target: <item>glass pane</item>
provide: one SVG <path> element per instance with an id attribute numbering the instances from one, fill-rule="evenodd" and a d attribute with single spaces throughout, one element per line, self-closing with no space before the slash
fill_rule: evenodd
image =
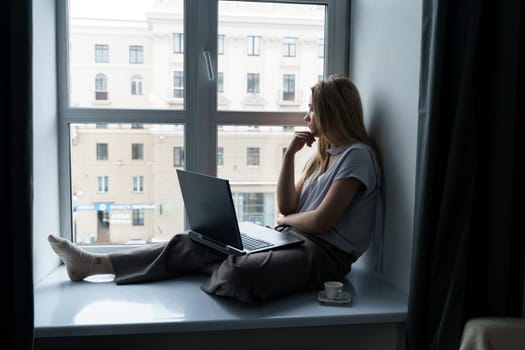
<path id="1" fill-rule="evenodd" d="M 324 52 L 325 24 L 325 6 L 316 4 L 291 4 L 263 2 L 219 1 L 218 14 L 218 46 L 220 50 L 218 57 L 218 72 L 221 79 L 218 83 L 217 110 L 280 111 L 303 111 L 307 110 L 311 88 L 324 73 L 324 54 L 320 56 L 320 51 Z"/>
<path id="2" fill-rule="evenodd" d="M 158 1 L 150 0 L 69 0 L 69 65 L 70 107 L 97 108 L 170 109 L 184 109 L 184 37 L 183 0 Z"/>
<path id="3" fill-rule="evenodd" d="M 173 234 L 184 231 L 184 209 L 177 179 L 176 168 L 184 166 L 184 125 L 124 124 L 70 124 L 71 166 L 72 217 L 74 241 L 80 244 L 119 244 L 168 240 Z M 102 148 L 106 157 L 99 157 Z"/>
<path id="4" fill-rule="evenodd" d="M 278 213 L 275 193 L 283 155 L 293 137 L 295 131 L 307 129 L 303 127 L 285 126 L 229 126 L 218 127 L 217 170 L 218 177 L 228 179 L 230 182 L 238 219 L 242 221 L 250 221 L 266 225 L 274 226 Z M 296 169 L 295 174 L 298 179 L 305 163 L 310 156 L 316 151 L 315 145 L 310 148 L 306 147 L 296 154 L 295 163 Z"/>

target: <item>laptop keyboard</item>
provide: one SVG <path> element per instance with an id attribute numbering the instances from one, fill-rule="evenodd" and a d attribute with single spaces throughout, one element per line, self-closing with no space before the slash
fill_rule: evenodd
<path id="1" fill-rule="evenodd" d="M 241 237 L 243 245 L 244 248 L 250 250 L 258 249 L 267 247 L 272 246 L 272 244 L 266 241 L 249 236 L 245 234 L 241 233 Z"/>

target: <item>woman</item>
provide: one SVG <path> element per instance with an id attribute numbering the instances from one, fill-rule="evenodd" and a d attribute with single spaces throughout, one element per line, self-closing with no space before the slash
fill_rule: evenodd
<path id="1" fill-rule="evenodd" d="M 168 242 L 153 244 L 144 247 L 106 254 L 93 254 L 85 252 L 65 239 L 49 236 L 51 246 L 64 262 L 71 280 L 77 281 L 94 274 L 115 274 L 116 284 L 138 283 L 175 277 L 191 273 L 206 272 L 212 274 L 201 288 L 207 293 L 235 298 L 246 303 L 260 303 L 274 297 L 297 292 L 321 289 L 325 280 L 341 280 L 349 273 L 352 264 L 367 248 L 372 234 L 376 227 L 375 222 L 379 209 L 381 172 L 363 122 L 362 107 L 358 91 L 350 79 L 343 76 L 331 76 L 312 87 L 309 110 L 304 118 L 310 130 L 296 133 L 285 153 L 277 185 L 277 201 L 280 214 L 277 221 L 279 229 L 294 232 L 303 236 L 305 240 L 304 244 L 240 256 L 228 256 L 193 241 L 185 234 L 177 234 Z M 317 141 L 317 152 L 306 165 L 300 178 L 296 182 L 294 176 L 294 155 L 305 146 L 310 147 Z"/>

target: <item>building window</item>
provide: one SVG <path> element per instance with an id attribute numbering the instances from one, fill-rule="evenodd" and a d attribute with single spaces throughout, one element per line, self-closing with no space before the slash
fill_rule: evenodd
<path id="1" fill-rule="evenodd" d="M 318 54 L 320 58 L 324 58 L 324 51 L 325 47 L 324 42 L 324 38 L 320 38 L 318 44 Z"/>
<path id="2" fill-rule="evenodd" d="M 95 62 L 100 63 L 108 63 L 109 61 L 109 45 L 105 44 L 96 44 L 95 47 Z"/>
<path id="3" fill-rule="evenodd" d="M 144 210 L 138 209 L 133 209 L 132 212 L 132 225 L 135 226 L 144 226 Z"/>
<path id="4" fill-rule="evenodd" d="M 143 129 L 144 127 L 143 123 L 132 123 L 131 126 L 132 129 Z"/>
<path id="5" fill-rule="evenodd" d="M 174 71 L 173 74 L 173 98 L 183 98 L 184 96 L 184 72 L 182 71 Z"/>
<path id="6" fill-rule="evenodd" d="M 248 147 L 247 150 L 247 165 L 250 166 L 259 166 L 260 164 L 260 149 L 257 147 Z"/>
<path id="7" fill-rule="evenodd" d="M 293 37 L 287 37 L 283 38 L 283 44 L 282 48 L 284 57 L 295 57 L 296 55 L 296 44 L 297 38 Z"/>
<path id="8" fill-rule="evenodd" d="M 184 167 L 185 159 L 185 155 L 184 148 L 182 147 L 177 146 L 173 148 L 173 163 L 174 167 Z"/>
<path id="9" fill-rule="evenodd" d="M 97 179 L 97 191 L 103 193 L 107 193 L 109 190 L 109 177 L 107 176 L 98 176 Z"/>
<path id="10" fill-rule="evenodd" d="M 107 78 L 105 74 L 100 73 L 96 75 L 95 80 L 95 100 L 107 100 L 108 98 L 107 85 Z"/>
<path id="11" fill-rule="evenodd" d="M 233 195 L 239 221 L 247 221 L 262 225 L 271 225 L 275 220 L 275 205 L 274 207 L 275 198 L 274 194 L 270 192 L 256 192 L 257 188 L 250 192 L 234 192 Z"/>
<path id="12" fill-rule="evenodd" d="M 218 55 L 224 55 L 224 43 L 225 35 L 218 35 L 217 51 Z"/>
<path id="13" fill-rule="evenodd" d="M 132 45 L 130 46 L 129 47 L 129 63 L 132 64 L 143 64 L 143 46 L 139 45 Z"/>
<path id="14" fill-rule="evenodd" d="M 247 48 L 248 56 L 259 56 L 260 54 L 260 45 L 261 37 L 259 36 L 248 36 L 247 39 L 247 43 L 248 47 Z"/>
<path id="15" fill-rule="evenodd" d="M 134 95 L 142 95 L 143 93 L 143 84 L 142 77 L 139 75 L 133 75 L 131 79 L 131 94 Z"/>
<path id="16" fill-rule="evenodd" d="M 294 101 L 295 99 L 295 75 L 291 74 L 284 74 L 283 77 L 283 93 L 282 97 L 283 101 Z"/>
<path id="17" fill-rule="evenodd" d="M 223 93 L 224 91 L 224 73 L 222 72 L 218 72 L 217 79 L 217 92 L 219 93 Z"/>
<path id="18" fill-rule="evenodd" d="M 260 91 L 260 81 L 259 77 L 260 77 L 259 73 L 248 73 L 247 76 L 247 92 L 250 93 L 259 93 Z"/>
<path id="19" fill-rule="evenodd" d="M 108 123 L 102 122 L 104 123 L 96 123 L 96 128 L 99 129 L 107 129 L 108 127 Z"/>
<path id="20" fill-rule="evenodd" d="M 224 164 L 224 151 L 223 147 L 218 147 L 217 150 L 217 166 L 223 166 Z"/>
<path id="21" fill-rule="evenodd" d="M 174 33 L 173 36 L 173 52 L 178 54 L 183 53 L 184 53 L 184 34 L 182 33 Z"/>
<path id="22" fill-rule="evenodd" d="M 317 82 L 319 82 L 324 79 L 324 76 L 322 75 L 318 75 L 318 78 Z"/>
<path id="23" fill-rule="evenodd" d="M 108 160 L 108 144 L 106 143 L 97 143 L 96 146 L 96 159 L 99 160 Z"/>
<path id="24" fill-rule="evenodd" d="M 140 143 L 136 143 L 132 144 L 132 160 L 143 160 L 144 158 L 144 153 L 143 155 L 144 149 L 144 144 Z"/>
<path id="25" fill-rule="evenodd" d="M 136 193 L 142 193 L 144 190 L 144 177 L 142 176 L 133 176 L 133 192 Z"/>

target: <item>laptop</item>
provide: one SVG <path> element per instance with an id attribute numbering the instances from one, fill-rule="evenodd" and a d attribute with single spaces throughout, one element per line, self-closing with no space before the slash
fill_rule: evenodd
<path id="1" fill-rule="evenodd" d="M 264 226 L 249 222 L 238 222 L 232 197 L 230 185 L 228 180 L 185 170 L 177 169 L 177 173 L 190 229 L 188 233 L 190 238 L 197 242 L 204 244 L 212 248 L 229 255 L 240 255 L 303 243 L 304 239 L 299 235 L 292 232 L 283 232 Z"/>

